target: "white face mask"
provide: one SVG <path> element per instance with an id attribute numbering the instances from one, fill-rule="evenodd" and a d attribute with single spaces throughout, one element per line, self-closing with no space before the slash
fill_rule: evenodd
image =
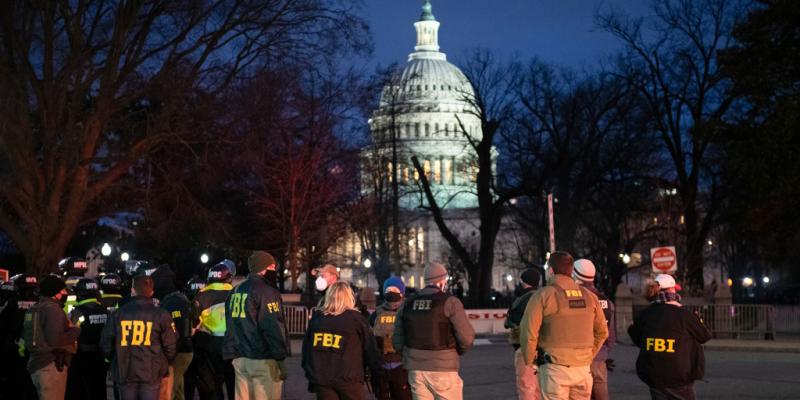
<path id="1" fill-rule="evenodd" d="M 315 286 L 317 290 L 321 292 L 322 291 L 326 290 L 328 286 L 328 282 L 321 276 L 318 276 L 315 282 Z"/>

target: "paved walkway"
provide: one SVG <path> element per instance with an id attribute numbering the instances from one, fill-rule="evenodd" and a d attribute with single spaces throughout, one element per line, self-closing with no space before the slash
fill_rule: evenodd
<path id="1" fill-rule="evenodd" d="M 704 381 L 696 382 L 697 399 L 796 399 L 800 398 L 800 351 L 800 340 L 779 340 L 773 341 L 739 340 L 714 340 L 706 346 L 707 372 Z M 516 399 L 514 384 L 513 353 L 502 336 L 478 338 L 474 349 L 462 358 L 461 375 L 465 383 L 464 396 L 465 400 L 500 399 Z M 611 354 L 618 368 L 610 374 L 610 392 L 614 400 L 639 399 L 649 399 L 647 388 L 635 374 L 635 361 L 638 350 L 630 344 L 620 343 Z M 288 361 L 290 375 L 285 387 L 284 400 L 314 399 L 313 395 L 307 392 L 307 385 L 300 363 L 300 342 L 296 339 L 293 343 L 294 355 Z"/>

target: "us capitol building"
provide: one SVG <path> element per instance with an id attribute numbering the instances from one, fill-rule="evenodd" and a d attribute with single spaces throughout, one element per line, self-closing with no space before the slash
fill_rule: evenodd
<path id="1" fill-rule="evenodd" d="M 439 51 L 439 22 L 435 19 L 430 2 L 426 0 L 420 20 L 414 23 L 417 41 L 413 52 L 409 54 L 407 64 L 393 75 L 384 86 L 379 103 L 369 120 L 372 143 L 362 150 L 362 192 L 372 190 L 369 183 L 374 174 L 367 165 L 376 166 L 376 160 L 385 160 L 378 167 L 388 180 L 384 185 L 389 186 L 395 171 L 391 161 L 393 145 L 397 155 L 396 174 L 400 188 L 399 203 L 402 234 L 401 253 L 403 268 L 402 278 L 408 287 L 424 287 L 422 268 L 432 261 L 448 262 L 457 260 L 429 212 L 423 208 L 427 202 L 418 184 L 419 177 L 411 161 L 411 156 L 416 156 L 423 168 L 448 226 L 476 258 L 479 244 L 478 200 L 476 195 L 477 157 L 466 136 L 479 141 L 482 135 L 481 123 L 473 104 L 474 90 L 464 73 L 456 66 L 447 61 L 445 54 Z M 523 235 L 517 233 L 509 219 L 504 222 L 497 239 L 492 287 L 502 292 L 513 289 L 528 248 Z M 348 235 L 333 248 L 334 258 L 339 261 L 342 277 L 360 286 L 377 287 L 374 276 L 366 271 L 359 240 L 355 235 Z"/>

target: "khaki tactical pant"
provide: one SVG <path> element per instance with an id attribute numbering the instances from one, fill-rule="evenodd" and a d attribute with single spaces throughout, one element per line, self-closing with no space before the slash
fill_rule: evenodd
<path id="1" fill-rule="evenodd" d="M 159 393 L 159 400 L 171 400 L 172 398 L 173 387 L 174 379 L 174 368 L 171 364 L 168 368 L 168 375 L 162 378 L 160 382 Z"/>
<path id="2" fill-rule="evenodd" d="M 541 400 L 541 393 L 537 376 L 537 367 L 534 365 L 526 365 L 521 350 L 517 349 L 514 355 L 514 361 L 516 376 L 516 383 L 519 400 Z"/>
<path id="3" fill-rule="evenodd" d="M 461 400 L 463 397 L 463 381 L 456 371 L 449 372 L 412 370 L 408 372 L 408 380 L 414 400 Z"/>
<path id="4" fill-rule="evenodd" d="M 184 376 L 193 358 L 193 353 L 177 353 L 170 370 L 171 375 L 173 375 L 172 390 L 172 400 L 184 400 L 185 396 L 184 381 Z"/>
<path id="5" fill-rule="evenodd" d="M 543 365 L 539 366 L 538 373 L 539 382 L 544 400 L 587 400 L 591 398 L 592 384 L 592 378 L 589 366 L 566 366 L 548 363 Z"/>
<path id="6" fill-rule="evenodd" d="M 280 373 L 277 361 L 270 359 L 266 360 L 260 359 L 236 358 L 233 362 L 235 373 L 235 396 L 236 400 L 281 400 L 283 382 L 280 378 Z"/>
<path id="7" fill-rule="evenodd" d="M 66 366 L 59 373 L 53 361 L 45 367 L 34 372 L 31 376 L 34 386 L 35 386 L 40 400 L 61 400 L 65 399 L 68 370 Z"/>

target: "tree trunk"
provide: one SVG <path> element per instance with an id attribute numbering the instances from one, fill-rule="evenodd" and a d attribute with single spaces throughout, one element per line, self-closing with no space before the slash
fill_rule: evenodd
<path id="1" fill-rule="evenodd" d="M 686 259 L 684 270 L 685 284 L 690 290 L 701 293 L 704 286 L 703 275 L 704 268 L 703 255 L 704 244 L 706 239 L 703 234 L 699 226 L 697 211 L 694 203 L 686 204 L 684 213 L 686 234 Z"/>
<path id="2" fill-rule="evenodd" d="M 288 264 L 290 274 L 291 286 L 291 291 L 295 293 L 298 287 L 297 283 L 300 274 L 301 268 L 299 253 L 299 229 L 292 225 L 291 230 L 291 237 L 289 245 Z"/>

